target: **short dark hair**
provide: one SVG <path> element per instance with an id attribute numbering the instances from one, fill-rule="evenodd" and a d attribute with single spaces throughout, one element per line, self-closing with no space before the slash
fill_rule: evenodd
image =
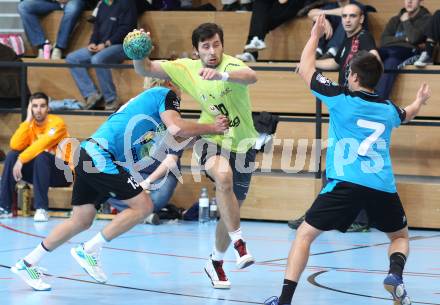
<path id="1" fill-rule="evenodd" d="M 382 76 L 383 70 L 383 66 L 379 59 L 373 54 L 365 50 L 361 50 L 355 55 L 351 61 L 350 67 L 353 74 L 355 73 L 359 76 L 360 85 L 369 89 L 374 89 L 379 81 L 380 77 Z"/>
<path id="2" fill-rule="evenodd" d="M 35 99 L 43 99 L 45 100 L 47 105 L 49 105 L 49 99 L 47 95 L 45 93 L 41 92 L 36 92 L 32 94 L 29 99 L 29 102 L 31 102 Z"/>
<path id="3" fill-rule="evenodd" d="M 217 34 L 219 35 L 222 45 L 224 45 L 223 33 L 223 29 L 218 25 L 214 23 L 204 23 L 200 25 L 193 31 L 192 36 L 192 44 L 193 46 L 197 51 L 199 42 L 202 42 L 210 38 L 211 38 Z"/>

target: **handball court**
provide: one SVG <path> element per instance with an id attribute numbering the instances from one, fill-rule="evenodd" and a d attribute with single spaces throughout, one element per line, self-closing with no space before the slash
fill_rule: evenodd
<path id="1" fill-rule="evenodd" d="M 235 259 L 231 250 L 227 253 L 224 267 L 233 287 L 229 290 L 214 290 L 202 269 L 212 248 L 215 228 L 214 224 L 200 225 L 195 222 L 175 222 L 163 224 L 159 226 L 139 225 L 107 245 L 102 251 L 102 265 L 110 280 L 105 284 L 97 284 L 79 267 L 70 254 L 70 248 L 90 238 L 106 224 L 105 220 L 96 221 L 92 228 L 59 248 L 42 260 L 40 266 L 47 269 L 45 280 L 52 285 L 52 290 L 45 292 L 34 291 L 9 271 L 9 267 L 35 247 L 62 219 L 53 217 L 48 223 L 34 223 L 32 218 L 19 217 L 0 221 L 0 304 L 32 305 L 37 304 L 53 305 L 76 304 L 192 304 L 262 304 L 266 298 L 280 293 L 288 251 L 296 233 L 284 223 L 275 223 L 242 221 L 242 228 L 250 250 L 258 262 L 245 270 L 235 269 Z M 377 305 L 394 304 L 381 283 L 388 269 L 387 249 L 388 241 L 385 235 L 373 229 L 370 233 L 349 233 L 329 232 L 320 236 L 312 247 L 312 255 L 293 300 L 293 304 L 305 304 L 322 305 L 326 304 Z M 410 230 L 411 252 L 404 274 L 405 283 L 414 304 L 440 305 L 440 231 Z"/>

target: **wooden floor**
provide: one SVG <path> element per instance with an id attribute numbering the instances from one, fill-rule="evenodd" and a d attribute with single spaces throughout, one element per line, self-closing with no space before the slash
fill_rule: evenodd
<path id="1" fill-rule="evenodd" d="M 8 269 L 28 253 L 59 224 L 65 220 L 53 218 L 47 223 L 34 223 L 32 218 L 19 217 L 0 221 L 0 298 L 3 304 L 33 305 L 37 304 L 54 305 L 102 304 L 159 305 L 224 305 L 261 304 L 269 297 L 280 293 L 287 261 L 287 254 L 297 233 L 284 223 L 273 223 L 253 221 L 241 221 L 241 228 L 249 250 L 257 262 L 247 269 L 237 269 L 232 247 L 227 251 L 223 267 L 232 285 L 231 289 L 213 289 L 203 269 L 214 243 L 215 225 L 192 222 L 171 222 L 156 226 L 140 224 L 105 245 L 101 253 L 102 268 L 109 278 L 107 283 L 99 284 L 89 277 L 70 255 L 70 249 L 91 238 L 107 225 L 108 221 L 95 221 L 90 229 L 74 237 L 68 242 L 43 258 L 40 264 L 45 270 L 44 281 L 52 285 L 52 290 L 45 292 L 33 291 Z M 391 297 L 381 284 L 388 273 L 388 261 L 386 253 L 389 242 L 383 233 L 373 230 L 368 233 L 350 233 L 328 232 L 318 237 L 312 246 L 310 260 L 298 285 L 293 299 L 294 305 L 393 305 Z M 439 232 L 426 230 L 409 230 L 411 253 L 405 266 L 404 281 L 413 304 L 440 305 L 438 281 L 440 277 L 438 255 L 440 248 Z"/>

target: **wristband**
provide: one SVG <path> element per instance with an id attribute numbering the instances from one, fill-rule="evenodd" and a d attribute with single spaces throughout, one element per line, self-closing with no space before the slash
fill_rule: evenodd
<path id="1" fill-rule="evenodd" d="M 222 76 L 221 81 L 228 81 L 229 77 L 229 73 L 227 72 L 222 72 L 221 75 Z"/>

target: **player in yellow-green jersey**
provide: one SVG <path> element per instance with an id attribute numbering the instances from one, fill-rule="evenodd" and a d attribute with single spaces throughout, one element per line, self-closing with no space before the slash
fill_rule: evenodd
<path id="1" fill-rule="evenodd" d="M 214 288 L 230 288 L 231 285 L 222 267 L 224 255 L 232 240 L 234 247 L 238 268 L 244 268 L 254 263 L 254 259 L 248 250 L 242 236 L 240 225 L 240 206 L 246 197 L 251 179 L 255 157 L 254 146 L 257 134 L 253 124 L 248 85 L 255 83 L 257 80 L 255 72 L 238 59 L 224 54 L 223 31 L 216 23 L 204 23 L 194 30 L 192 36 L 192 44 L 199 59 L 181 59 L 173 61 L 152 61 L 147 58 L 140 60 L 134 60 L 135 71 L 140 75 L 171 80 L 184 91 L 193 97 L 199 103 L 201 110 L 200 123 L 214 122 L 216 116 L 222 114 L 229 118 L 229 130 L 223 135 L 206 135 L 196 142 L 194 149 L 209 178 L 215 182 L 216 190 L 216 197 L 219 207 L 221 218 L 217 226 L 216 235 L 216 242 L 212 253 L 205 267 L 206 273 L 209 277 Z"/>

